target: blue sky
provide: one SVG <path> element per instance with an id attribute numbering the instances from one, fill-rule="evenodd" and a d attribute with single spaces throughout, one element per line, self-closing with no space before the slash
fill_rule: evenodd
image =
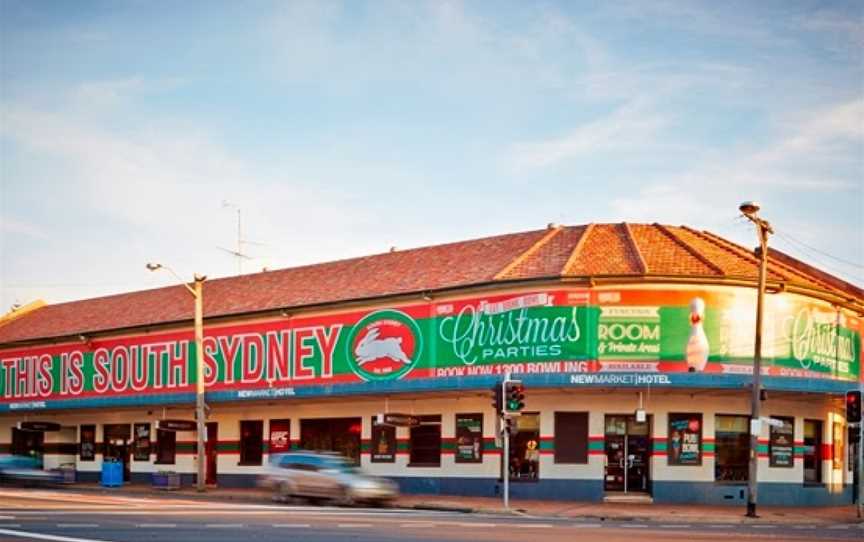
<path id="1" fill-rule="evenodd" d="M 749 246 L 756 244 L 753 229 L 736 215 L 739 202 L 757 198 L 778 232 L 771 245 L 862 285 L 864 281 L 864 9 L 861 2 L 400 2 L 150 2 L 138 1 L 64 2 L 0 0 L 0 311 L 39 298 L 55 302 L 170 284 L 172 276 L 146 272 L 145 261 L 164 261 L 184 276 L 236 274 L 236 260 L 216 247 L 236 246 L 236 207 L 222 207 L 223 199 L 240 206 L 248 245 L 245 270 L 282 267 L 542 227 L 551 222 L 574 224 L 610 221 L 657 222 L 704 228 Z"/>

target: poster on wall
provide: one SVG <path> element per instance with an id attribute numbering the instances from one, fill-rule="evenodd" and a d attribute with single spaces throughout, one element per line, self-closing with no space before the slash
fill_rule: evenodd
<path id="1" fill-rule="evenodd" d="M 842 423 L 835 422 L 833 425 L 833 469 L 842 471 L 844 462 L 844 427 Z"/>
<path id="2" fill-rule="evenodd" d="M 147 461 L 150 459 L 151 447 L 151 427 L 150 423 L 135 423 L 133 429 L 133 456 L 136 461 Z"/>
<path id="3" fill-rule="evenodd" d="M 83 461 L 92 461 L 95 459 L 96 441 L 96 425 L 80 425 L 80 459 Z"/>
<path id="4" fill-rule="evenodd" d="M 271 454 L 284 453 L 290 450 L 290 419 L 284 419 L 282 420 L 270 420 L 269 452 Z"/>
<path id="5" fill-rule="evenodd" d="M 670 465 L 701 465 L 702 461 L 701 451 L 702 429 L 702 414 L 669 414 L 669 441 L 668 461 Z"/>
<path id="6" fill-rule="evenodd" d="M 376 423 L 375 417 L 372 417 L 371 461 L 375 462 L 390 463 L 395 462 L 396 448 L 396 427 L 389 425 L 383 425 Z"/>
<path id="7" fill-rule="evenodd" d="M 769 463 L 771 467 L 785 467 L 790 468 L 794 466 L 794 426 L 793 419 L 789 418 L 772 417 L 773 419 L 782 423 L 782 425 L 770 427 L 769 442 Z"/>
<path id="8" fill-rule="evenodd" d="M 456 439 L 455 462 L 482 462 L 482 414 L 456 414 Z"/>

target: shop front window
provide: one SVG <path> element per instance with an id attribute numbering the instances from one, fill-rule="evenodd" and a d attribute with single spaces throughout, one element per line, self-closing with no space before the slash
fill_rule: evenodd
<path id="1" fill-rule="evenodd" d="M 510 459 L 509 463 L 510 469 L 510 479 L 516 481 L 535 481 L 539 479 L 540 441 L 540 416 L 536 413 L 525 413 L 514 419 L 514 433 L 510 435 Z"/>
<path id="2" fill-rule="evenodd" d="M 804 483 L 818 484 L 821 483 L 822 459 L 822 422 L 817 420 L 804 420 Z"/>
<path id="3" fill-rule="evenodd" d="M 408 466 L 424 466 L 439 467 L 441 462 L 441 415 L 427 415 L 419 417 L 421 424 L 410 428 L 410 453 Z"/>
<path id="4" fill-rule="evenodd" d="M 746 482 L 748 476 L 750 439 L 749 432 L 749 417 L 745 416 L 717 415 L 715 419 L 715 480 L 726 482 Z"/>
<path id="5" fill-rule="evenodd" d="M 240 465 L 261 465 L 263 456 L 263 421 L 259 420 L 240 421 Z"/>

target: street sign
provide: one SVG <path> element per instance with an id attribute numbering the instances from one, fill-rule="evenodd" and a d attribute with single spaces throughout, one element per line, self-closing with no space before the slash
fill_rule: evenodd
<path id="1" fill-rule="evenodd" d="M 783 421 L 768 417 L 760 417 L 760 421 L 772 427 L 783 427 L 784 423 Z"/>
<path id="2" fill-rule="evenodd" d="M 378 425 L 385 425 L 397 427 L 412 427 L 421 425 L 419 417 L 407 414 L 397 413 L 379 413 L 376 417 L 376 421 Z"/>
<path id="3" fill-rule="evenodd" d="M 22 430 L 31 431 L 58 431 L 62 428 L 59 423 L 51 422 L 23 421 L 18 423 L 18 429 Z"/>
<path id="4" fill-rule="evenodd" d="M 156 423 L 159 429 L 167 431 L 197 431 L 197 422 L 193 420 L 160 420 Z"/>

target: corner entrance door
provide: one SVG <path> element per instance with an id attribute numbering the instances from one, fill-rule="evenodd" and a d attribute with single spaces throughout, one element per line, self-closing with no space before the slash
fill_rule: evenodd
<path id="1" fill-rule="evenodd" d="M 130 466 L 130 452 L 131 430 L 129 424 L 105 424 L 103 429 L 104 441 L 104 445 L 103 460 L 111 460 L 123 463 L 123 482 L 129 482 L 131 477 Z"/>
<path id="2" fill-rule="evenodd" d="M 205 446 L 206 468 L 205 483 L 208 485 L 217 485 L 218 445 L 218 422 L 206 422 L 206 439 Z"/>
<path id="3" fill-rule="evenodd" d="M 605 480 L 604 487 L 607 492 L 644 493 L 650 493 L 650 476 L 649 463 L 651 447 L 650 428 L 650 416 L 646 422 L 636 422 L 635 416 L 619 415 L 607 415 L 605 419 L 605 451 L 606 455 Z"/>

